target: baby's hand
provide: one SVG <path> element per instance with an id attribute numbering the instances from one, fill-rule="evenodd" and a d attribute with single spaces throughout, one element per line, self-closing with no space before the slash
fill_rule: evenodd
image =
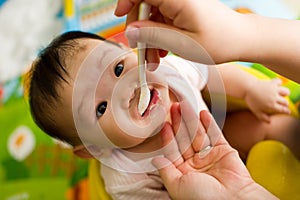
<path id="1" fill-rule="evenodd" d="M 255 83 L 253 88 L 250 88 L 246 95 L 245 99 L 250 109 L 258 119 L 268 122 L 270 122 L 270 115 L 275 114 L 290 114 L 290 110 L 288 104 L 288 100 L 284 97 L 290 94 L 290 92 L 288 88 L 282 86 L 282 81 L 278 78 L 270 80 L 259 80 Z"/>

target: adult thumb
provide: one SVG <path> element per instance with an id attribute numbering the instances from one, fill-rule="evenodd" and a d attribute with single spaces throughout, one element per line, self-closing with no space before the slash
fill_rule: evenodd
<path id="1" fill-rule="evenodd" d="M 185 59 L 200 63 L 211 65 L 215 64 L 212 59 L 209 55 L 207 51 L 195 40 L 191 37 L 189 33 L 183 30 L 174 28 L 174 27 L 167 25 L 154 22 L 146 21 L 142 21 L 144 22 L 133 23 L 128 26 L 125 33 L 126 36 L 129 40 L 131 46 L 133 47 L 136 42 L 141 42 L 146 43 L 152 48 L 163 49 L 171 52 Z"/>

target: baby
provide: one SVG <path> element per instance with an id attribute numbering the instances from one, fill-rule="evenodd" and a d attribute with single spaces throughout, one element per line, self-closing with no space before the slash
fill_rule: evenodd
<path id="1" fill-rule="evenodd" d="M 49 46 L 43 50 L 34 62 L 30 71 L 29 101 L 32 115 L 38 126 L 49 135 L 72 145 L 74 153 L 79 156 L 85 158 L 95 157 L 102 163 L 101 172 L 108 193 L 115 199 L 170 199 L 157 172 L 151 164 L 151 158 L 161 155 L 162 146 L 161 139 L 158 133 L 166 121 L 170 121 L 169 110 L 173 102 L 182 102 L 182 107 L 193 111 L 195 115 L 190 116 L 191 122 L 199 120 L 193 120 L 200 110 L 208 109 L 202 98 L 201 91 L 210 93 L 212 110 L 214 102 L 212 93 L 216 90 L 225 89 L 227 95 L 243 100 L 247 103 L 247 107 L 226 117 L 224 128 L 224 133 L 230 143 L 239 150 L 241 157 L 246 158 L 248 152 L 255 143 L 265 139 L 276 139 L 284 142 L 292 148 L 294 144 L 289 138 L 289 133 L 297 119 L 290 116 L 287 102 L 284 97 L 288 92 L 278 80 L 264 81 L 259 80 L 230 64 L 209 67 L 184 60 L 175 56 L 168 56 L 161 61 L 160 66 L 155 72 L 147 72 L 147 78 L 148 86 L 151 91 L 151 99 L 147 109 L 141 116 L 138 112 L 137 107 L 140 93 L 138 77 L 137 56 L 134 51 L 120 44 L 105 40 L 97 35 L 76 31 L 65 33 L 53 40 Z M 217 86 L 221 82 L 220 87 L 206 87 L 211 84 Z M 210 71 L 219 71 L 221 78 L 217 74 Z M 220 109 L 225 111 L 226 106 Z"/>

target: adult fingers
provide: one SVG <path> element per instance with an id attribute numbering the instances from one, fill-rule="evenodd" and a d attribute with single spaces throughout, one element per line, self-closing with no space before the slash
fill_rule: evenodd
<path id="1" fill-rule="evenodd" d="M 176 166 L 177 166 L 184 162 L 184 161 L 179 150 L 176 139 L 175 138 L 173 130 L 170 124 L 168 123 L 166 123 L 162 130 L 161 129 L 160 134 L 162 139 L 163 151 L 164 156 Z"/>
<path id="2" fill-rule="evenodd" d="M 148 44 L 155 48 L 164 50 L 172 52 L 186 59 L 193 61 L 211 65 L 214 64 L 213 60 L 206 51 L 197 41 L 193 39 L 193 34 L 183 30 L 175 28 L 172 26 L 164 24 L 148 21 L 140 21 L 132 23 L 128 26 L 125 33 L 126 37 L 130 40 L 131 45 L 137 42 L 143 42 Z"/>
<path id="3" fill-rule="evenodd" d="M 197 127 L 198 127 L 199 122 L 199 118 L 191 104 L 188 100 L 184 99 L 184 100 L 180 102 L 180 111 L 183 119 L 186 125 L 190 125 L 186 127 L 189 129 L 190 137 L 193 139 L 195 136 Z"/>
<path id="4" fill-rule="evenodd" d="M 117 4 L 114 14 L 117 16 L 123 16 L 129 13 L 135 5 L 142 1 L 143 0 L 119 0 L 117 3 Z"/>
<path id="5" fill-rule="evenodd" d="M 153 71 L 158 68 L 159 62 L 160 64 L 160 59 L 159 50 L 157 49 L 151 48 L 147 48 L 146 50 L 146 54 L 147 68 L 148 70 Z"/>
<path id="6" fill-rule="evenodd" d="M 208 146 L 210 145 L 210 140 L 202 124 L 203 123 L 199 123 L 199 126 L 198 126 L 196 134 L 192 142 L 192 146 L 195 152 L 199 152 L 204 149 Z"/>
<path id="7" fill-rule="evenodd" d="M 194 151 L 191 146 L 191 140 L 189 134 L 188 123 L 187 125 L 182 116 L 182 114 L 183 113 L 180 109 L 181 106 L 177 103 L 176 103 L 172 105 L 171 110 L 171 117 L 173 129 L 175 133 L 176 141 L 177 141 L 178 147 L 182 155 L 185 160 L 193 156 L 194 155 Z"/>
<path id="8" fill-rule="evenodd" d="M 143 1 L 154 7 L 160 10 L 160 12 L 164 14 L 164 16 L 170 18 L 170 19 L 174 19 L 177 15 L 187 3 L 185 2 L 187 1 L 167 0 L 145 0 Z M 114 14 L 117 16 L 122 16 L 128 14 L 135 5 L 140 3 L 143 0 L 119 0 L 117 3 L 117 5 Z"/>
<path id="9" fill-rule="evenodd" d="M 139 4 L 134 4 L 129 12 L 126 17 L 126 24 L 129 24 L 134 21 L 138 20 L 139 10 Z"/>
<path id="10" fill-rule="evenodd" d="M 223 135 L 215 120 L 214 120 L 212 116 L 207 110 L 204 110 L 200 112 L 200 119 L 204 127 L 205 128 L 210 140 L 210 142 L 212 146 L 222 144 L 228 144 Z"/>

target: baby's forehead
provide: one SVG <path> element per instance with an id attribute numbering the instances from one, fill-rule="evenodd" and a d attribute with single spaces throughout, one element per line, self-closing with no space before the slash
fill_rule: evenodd
<path id="1" fill-rule="evenodd" d="M 76 56 L 80 55 L 78 54 L 83 54 L 82 58 L 83 57 L 85 58 L 93 55 L 96 53 L 98 53 L 98 55 L 102 53 L 105 54 L 106 51 L 108 51 L 116 49 L 122 49 L 122 47 L 121 45 L 117 43 L 112 41 L 106 40 L 94 39 L 86 38 L 84 39 L 80 39 L 78 42 L 78 46 L 76 50 L 75 51 Z M 97 49 L 99 50 L 96 52 L 94 52 L 96 48 Z M 83 59 L 82 61 L 84 61 Z"/>
<path id="2" fill-rule="evenodd" d="M 73 49 L 73 51 L 69 56 L 65 58 L 67 69 L 71 75 L 72 77 L 76 76 L 77 71 L 81 68 L 81 66 L 92 61 L 93 60 L 99 62 L 103 60 L 106 56 L 107 55 L 109 55 L 108 52 L 117 51 L 121 48 L 120 47 L 119 45 L 110 41 L 107 41 L 95 39 L 79 39 L 81 40 L 77 40 L 77 42 L 76 49 Z"/>
<path id="3" fill-rule="evenodd" d="M 128 52 L 128 50 L 126 50 L 120 46 L 110 42 L 98 40 L 91 40 L 86 43 L 86 47 L 84 51 L 78 53 L 78 55 L 74 58 L 73 63 L 74 64 L 71 68 L 70 73 L 75 85 L 84 85 L 89 88 L 93 86 L 93 84 L 97 83 L 99 79 L 108 68 L 112 66 L 112 67 L 120 61 Z"/>
<path id="4" fill-rule="evenodd" d="M 80 68 L 91 66 L 98 67 L 106 69 L 107 67 L 116 62 L 122 57 L 127 54 L 131 52 L 131 50 L 123 48 L 122 46 L 116 43 L 109 41 L 92 41 L 87 45 L 87 49 L 83 56 L 85 57 L 82 60 Z"/>

